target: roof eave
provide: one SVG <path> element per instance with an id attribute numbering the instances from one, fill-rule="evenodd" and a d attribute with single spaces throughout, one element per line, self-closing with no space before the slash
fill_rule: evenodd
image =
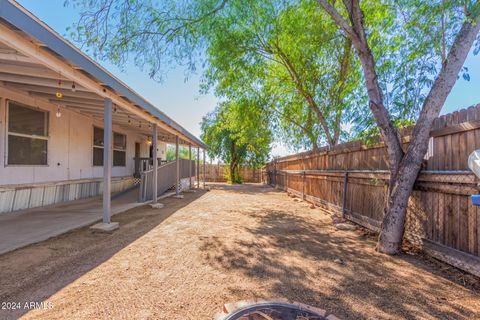
<path id="1" fill-rule="evenodd" d="M 142 97 L 113 75 L 90 58 L 48 26 L 16 2 L 8 0 L 0 0 L 0 17 L 29 36 L 36 39 L 51 50 L 65 59 L 88 73 L 96 79 L 110 88 L 118 95 L 126 98 L 167 125 L 174 129 L 200 147 L 207 149 L 208 146 Z"/>

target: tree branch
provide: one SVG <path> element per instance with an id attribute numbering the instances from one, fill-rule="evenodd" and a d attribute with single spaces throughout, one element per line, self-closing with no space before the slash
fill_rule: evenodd
<path id="1" fill-rule="evenodd" d="M 313 97 L 303 86 L 302 82 L 295 68 L 289 59 L 282 51 L 279 47 L 275 47 L 279 56 L 284 63 L 284 65 L 289 73 L 297 89 L 304 97 L 306 99 L 309 106 L 316 114 L 325 133 L 329 145 L 334 145 L 334 141 L 332 137 L 325 117 L 323 113 L 318 106 Z"/>
<path id="2" fill-rule="evenodd" d="M 334 128 L 334 136 L 333 138 L 336 145 L 339 141 L 340 129 L 341 114 L 343 100 L 342 97 L 345 86 L 349 72 L 350 68 L 352 51 L 352 44 L 351 40 L 347 37 L 345 37 L 345 41 L 343 53 L 340 57 L 339 61 L 340 67 L 337 79 L 337 81 L 340 85 L 338 86 L 337 90 L 333 90 L 334 87 L 332 88 L 330 98 L 331 103 L 335 106 L 336 110 Z"/>
<path id="3" fill-rule="evenodd" d="M 312 143 L 313 150 L 318 150 L 318 145 L 317 140 L 311 129 L 311 115 L 309 112 L 309 118 L 307 121 L 307 126 L 302 125 L 291 117 L 283 112 L 274 107 L 272 107 L 273 111 L 275 112 L 292 124 L 298 127 L 308 136 Z"/>
<path id="4" fill-rule="evenodd" d="M 366 37 L 365 29 L 363 23 L 363 15 L 358 0 L 351 0 L 351 2 L 347 2 L 347 10 L 349 13 L 350 25 L 342 18 L 336 9 L 325 0 L 316 0 L 321 6 L 331 17 L 340 29 L 344 31 L 345 35 L 350 38 L 358 54 L 364 72 L 369 100 L 369 106 L 379 128 L 382 137 L 387 147 L 387 152 L 389 156 L 390 170 L 392 174 L 391 182 L 393 183 L 399 165 L 404 155 L 400 139 L 398 133 L 391 120 L 388 111 L 383 102 L 383 98 L 376 71 L 376 65 Z"/>
<path id="5" fill-rule="evenodd" d="M 425 100 L 417 122 L 412 133 L 412 139 L 407 150 L 407 156 L 403 162 L 412 160 L 412 157 L 423 157 L 427 150 L 427 144 L 425 142 L 429 137 L 431 125 L 440 112 L 449 94 L 456 82 L 459 73 L 477 36 L 480 31 L 480 16 L 472 18 L 468 16 L 467 17 L 455 39 L 446 59 L 430 91 Z M 480 6 L 480 1 L 477 1 L 477 6 Z"/>
<path id="6" fill-rule="evenodd" d="M 317 3 L 327 12 L 337 25 L 340 28 L 344 31 L 353 42 L 360 41 L 354 30 L 349 24 L 330 3 L 326 0 L 317 0 Z"/>

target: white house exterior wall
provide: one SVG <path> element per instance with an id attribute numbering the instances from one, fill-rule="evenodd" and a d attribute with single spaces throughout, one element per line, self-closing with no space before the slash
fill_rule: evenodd
<path id="1" fill-rule="evenodd" d="M 0 187 L 4 186 L 24 184 L 34 184 L 48 182 L 83 179 L 100 178 L 103 174 L 103 166 L 93 166 L 93 126 L 103 127 L 101 119 L 94 119 L 61 107 L 61 118 L 56 117 L 57 106 L 48 102 L 0 86 Z M 36 107 L 49 112 L 48 166 L 16 166 L 7 164 L 7 155 L 6 151 L 7 135 L 6 100 L 13 100 L 32 107 Z M 121 128 L 114 125 L 114 131 L 127 135 L 126 167 L 112 167 L 112 177 L 132 176 L 134 171 L 135 142 L 141 143 L 141 157 L 149 157 L 149 146 L 146 142 L 146 137 L 138 134 L 132 130 Z M 166 156 L 166 144 L 159 142 L 158 154 L 163 160 Z"/>

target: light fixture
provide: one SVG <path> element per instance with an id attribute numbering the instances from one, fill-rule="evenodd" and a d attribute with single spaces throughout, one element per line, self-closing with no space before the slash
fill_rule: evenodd
<path id="1" fill-rule="evenodd" d="M 72 82 L 72 84 L 71 88 L 72 92 L 76 92 L 76 87 L 74 82 Z"/>
<path id="2" fill-rule="evenodd" d="M 61 79 L 59 79 L 58 84 L 58 89 L 56 93 L 55 94 L 58 99 L 60 99 L 64 96 L 63 95 L 60 91 L 61 87 L 62 82 L 61 84 Z"/>
<path id="3" fill-rule="evenodd" d="M 153 144 L 152 143 L 152 138 L 151 137 L 147 137 L 146 143 L 149 145 Z"/>
<path id="4" fill-rule="evenodd" d="M 60 108 L 58 105 L 57 110 L 56 114 L 55 114 L 57 118 L 60 118 L 62 114 L 61 113 Z"/>

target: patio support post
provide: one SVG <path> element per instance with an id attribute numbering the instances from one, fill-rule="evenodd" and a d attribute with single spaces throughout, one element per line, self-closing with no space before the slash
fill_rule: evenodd
<path id="1" fill-rule="evenodd" d="M 153 197 L 152 202 L 153 204 L 157 203 L 158 191 L 158 153 L 157 147 L 158 145 L 158 133 L 157 124 L 153 124 L 152 133 L 152 156 L 153 168 L 152 191 Z"/>
<path id="2" fill-rule="evenodd" d="M 190 143 L 189 148 L 189 189 L 192 189 L 192 147 Z"/>
<path id="3" fill-rule="evenodd" d="M 206 152 L 204 148 L 203 150 L 203 187 L 205 190 L 206 176 Z"/>
<path id="4" fill-rule="evenodd" d="M 197 173 L 196 171 L 197 179 L 197 188 L 200 188 L 200 149 L 201 148 L 197 147 Z"/>
<path id="5" fill-rule="evenodd" d="M 104 142 L 103 165 L 103 224 L 110 224 L 111 212 L 111 183 L 112 161 L 112 100 L 108 98 L 104 98 Z"/>
<path id="6" fill-rule="evenodd" d="M 176 172 L 175 179 L 176 183 L 175 188 L 176 195 L 178 196 L 180 191 L 180 185 L 179 187 L 180 179 L 179 174 L 180 169 L 179 152 L 179 136 L 177 135 L 175 140 L 176 144 L 175 152 L 176 158 Z"/>

